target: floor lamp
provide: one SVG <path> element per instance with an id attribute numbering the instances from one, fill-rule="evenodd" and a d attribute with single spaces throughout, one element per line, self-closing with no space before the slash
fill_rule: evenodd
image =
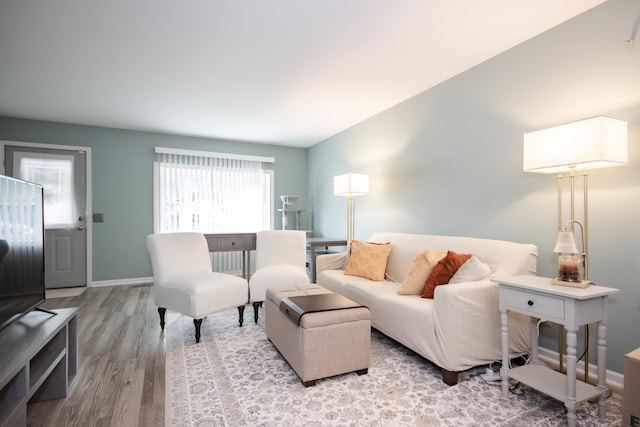
<path id="1" fill-rule="evenodd" d="M 354 197 L 366 194 L 369 192 L 369 174 L 348 173 L 334 177 L 334 195 L 344 196 L 347 197 L 347 239 L 350 243 L 354 238 L 355 216 L 355 206 Z"/>
<path id="2" fill-rule="evenodd" d="M 573 224 L 579 224 L 582 232 L 582 254 L 583 272 L 578 281 L 582 282 L 580 287 L 589 286 L 588 275 L 588 176 L 586 170 L 607 167 L 623 165 L 627 163 L 627 121 L 600 116 L 524 134 L 523 171 L 558 175 L 558 242 L 555 248 L 560 248 L 561 233 L 569 231 L 573 232 Z M 576 171 L 582 171 L 583 189 L 583 222 L 575 219 L 575 185 Z M 563 173 L 567 173 L 570 187 L 570 216 L 563 230 Z M 563 373 L 563 355 L 564 351 L 563 328 L 559 325 L 559 370 Z M 585 382 L 588 382 L 588 358 L 589 330 L 586 324 L 585 329 Z M 553 284 L 566 285 L 561 279 Z M 561 267 L 559 261 L 559 274 Z"/>

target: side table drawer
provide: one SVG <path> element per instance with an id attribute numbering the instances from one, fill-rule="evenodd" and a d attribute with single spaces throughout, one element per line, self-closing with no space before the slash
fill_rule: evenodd
<path id="1" fill-rule="evenodd" d="M 219 238 L 218 241 L 219 246 L 218 246 L 220 250 L 224 251 L 228 251 L 241 250 L 248 249 L 244 238 Z"/>
<path id="2" fill-rule="evenodd" d="M 508 288 L 504 288 L 502 295 L 504 299 L 504 304 L 507 309 L 514 309 L 521 313 L 530 315 L 534 317 L 551 318 L 562 320 L 565 318 L 564 305 L 564 299 L 556 297 L 527 292 Z"/>

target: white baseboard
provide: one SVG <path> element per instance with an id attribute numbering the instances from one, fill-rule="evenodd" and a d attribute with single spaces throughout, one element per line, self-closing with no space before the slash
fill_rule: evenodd
<path id="1" fill-rule="evenodd" d="M 623 374 L 608 370 L 606 372 L 606 385 L 614 393 L 621 395 L 623 394 L 623 388 L 624 378 Z M 540 360 L 555 369 L 559 369 L 559 353 L 544 347 L 539 347 L 539 352 L 538 352 Z M 590 363 L 589 366 L 589 375 L 590 383 L 593 383 L 597 382 L 597 365 Z M 584 378 L 584 373 L 585 365 L 583 361 L 578 361 L 576 370 L 578 378 Z M 566 355 L 564 361 L 566 368 Z"/>
<path id="2" fill-rule="evenodd" d="M 141 278 L 122 279 L 99 281 L 94 281 L 88 286 L 91 287 L 118 286 L 136 284 L 148 284 L 153 283 L 153 277 L 143 277 Z"/>

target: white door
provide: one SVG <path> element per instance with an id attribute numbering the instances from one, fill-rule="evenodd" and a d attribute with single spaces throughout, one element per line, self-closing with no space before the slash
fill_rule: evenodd
<path id="1" fill-rule="evenodd" d="M 6 145 L 5 150 L 6 173 L 11 176 L 40 184 L 44 187 L 45 251 L 45 288 L 51 288 L 87 286 L 86 182 L 86 152 L 82 151 L 15 146 Z"/>

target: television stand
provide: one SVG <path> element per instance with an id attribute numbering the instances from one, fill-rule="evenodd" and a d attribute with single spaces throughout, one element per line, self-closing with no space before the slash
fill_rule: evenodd
<path id="1" fill-rule="evenodd" d="M 27 403 L 57 399 L 65 397 L 77 373 L 78 360 L 77 355 L 77 308 L 51 310 L 53 317 L 41 311 L 33 310 L 5 328 L 0 333 L 0 406 L 0 427 L 11 426 L 27 426 Z"/>
<path id="2" fill-rule="evenodd" d="M 39 306 L 38 306 L 33 309 L 36 311 L 38 311 L 50 314 L 55 316 L 55 315 L 59 314 L 58 313 L 52 310 L 47 309 Z"/>

